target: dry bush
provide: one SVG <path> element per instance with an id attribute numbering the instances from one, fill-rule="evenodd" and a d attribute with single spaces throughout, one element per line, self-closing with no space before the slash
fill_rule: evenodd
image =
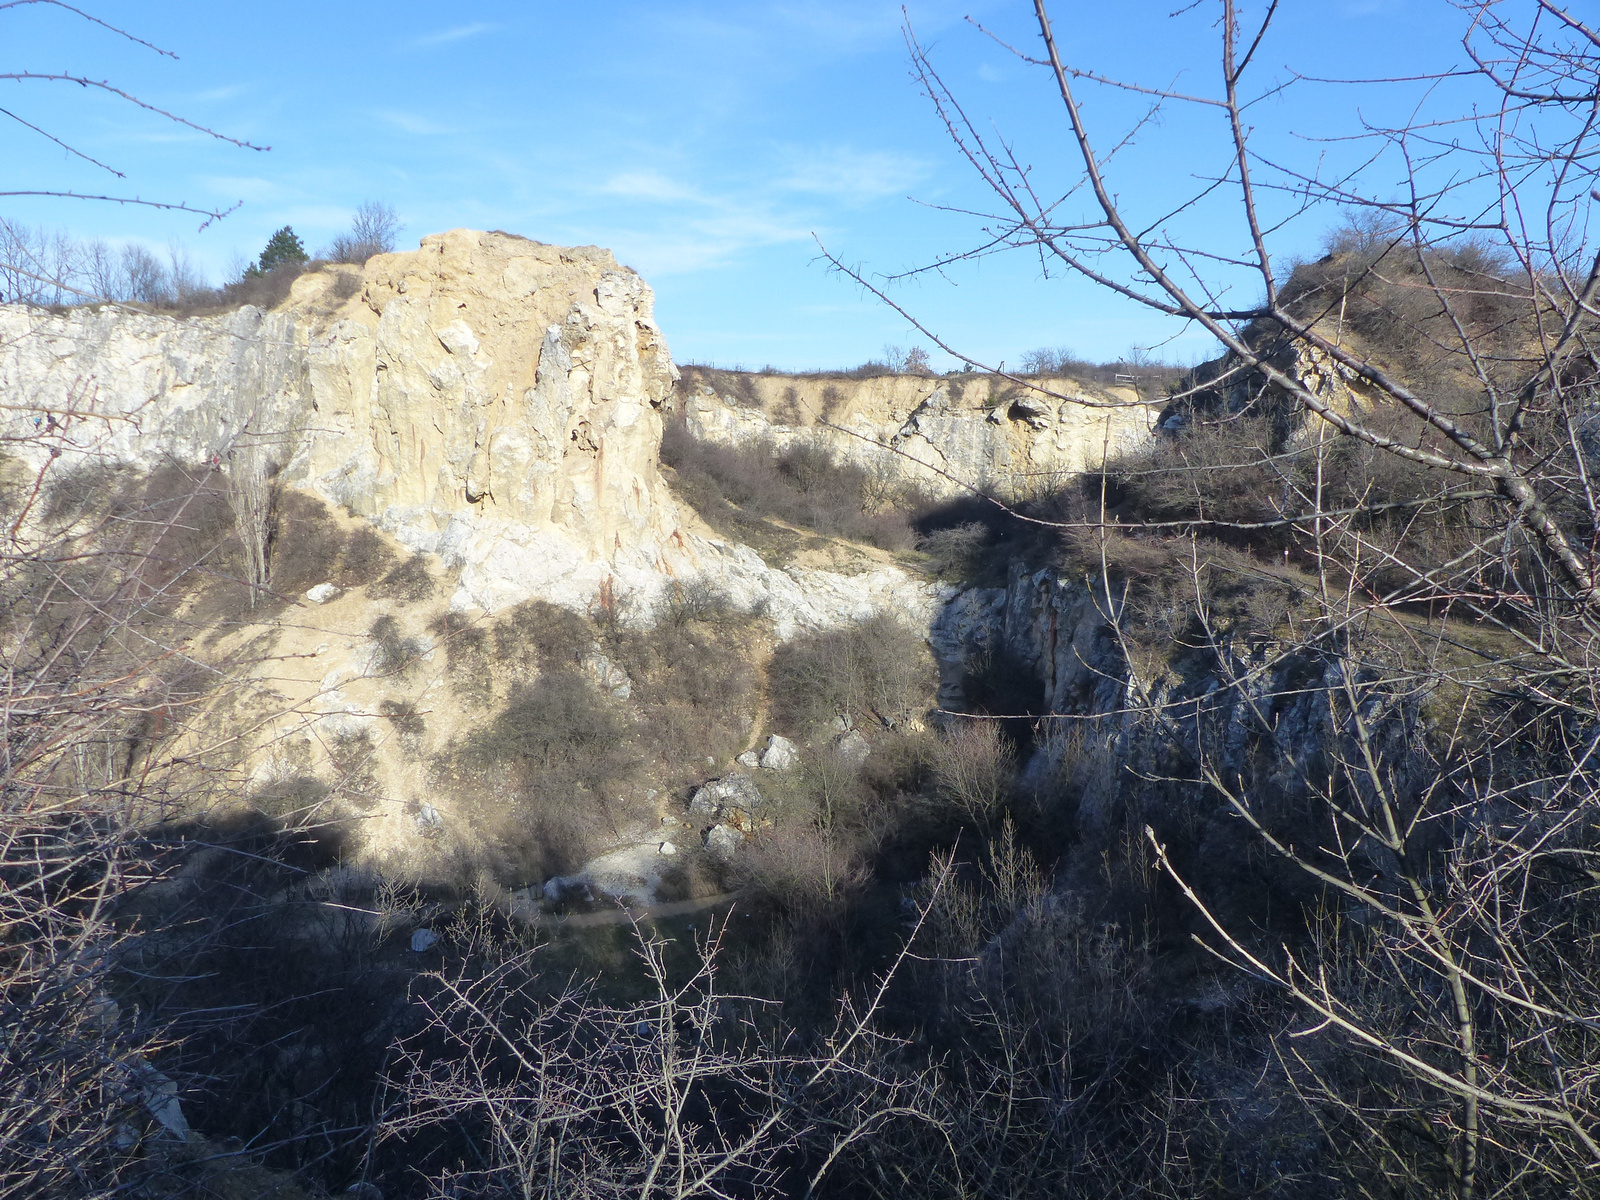
<path id="1" fill-rule="evenodd" d="M 703 778 L 707 755 L 722 762 L 742 749 L 760 702 L 760 674 L 756 665 L 764 651 L 765 629 L 760 618 L 733 610 L 714 595 L 704 595 L 691 587 L 673 598 L 657 623 L 649 628 L 614 628 L 607 633 L 604 648 L 627 672 L 633 682 L 632 702 L 640 713 L 654 764 L 652 776 L 670 786 Z"/>
<path id="2" fill-rule="evenodd" d="M 774 538 L 749 528 L 751 522 L 770 517 L 821 535 L 863 542 L 892 550 L 908 548 L 914 540 L 909 515 L 927 506 L 927 500 L 910 485 L 890 485 L 885 472 L 842 461 L 820 448 L 802 442 L 780 452 L 764 443 L 747 446 L 727 446 L 694 440 L 682 422 L 674 422 L 663 432 L 662 461 L 675 471 L 674 483 L 711 526 L 734 537 L 751 531 L 758 549 Z"/>
<path id="3" fill-rule="evenodd" d="M 573 671 L 551 671 L 532 682 L 515 687 L 506 706 L 487 727 L 469 736 L 459 753 L 464 766 L 478 771 L 508 772 L 528 789 L 555 794 L 580 786 L 597 795 L 635 771 L 638 759 L 628 721 L 619 706 L 601 695 L 591 680 Z"/>
<path id="4" fill-rule="evenodd" d="M 802 635 L 776 650 L 769 671 L 768 685 L 776 715 L 785 728 L 806 732 L 823 729 L 842 716 L 867 726 L 896 729 L 920 719 L 931 705 L 936 684 L 933 660 L 925 639 L 891 615 L 881 614 L 839 630 Z"/>
<path id="5" fill-rule="evenodd" d="M 380 712 L 389 722 L 408 751 L 416 754 L 426 730 L 426 719 L 413 702 L 387 698 L 380 703 Z"/>
<path id="6" fill-rule="evenodd" d="M 955 720 L 934 744 L 931 756 L 936 799 L 954 808 L 964 822 L 981 831 L 993 828 L 1011 801 L 1017 773 L 1016 753 L 996 720 Z"/>
<path id="7" fill-rule="evenodd" d="M 655 614 L 657 622 L 680 627 L 692 622 L 705 623 L 736 622 L 741 618 L 755 615 L 741 610 L 728 593 L 706 578 L 699 576 L 686 580 L 674 580 Z"/>
<path id="8" fill-rule="evenodd" d="M 669 945 L 636 930 L 642 996 L 611 999 L 599 987 L 545 974 L 540 950 L 486 948 L 476 970 L 435 973 L 416 993 L 427 1027 L 402 1043 L 397 1102 L 384 1121 L 383 1137 L 401 1142 L 397 1157 L 420 1166 L 431 1182 L 429 1196 L 558 1194 L 584 1200 L 667 1197 L 768 1197 L 849 1190 L 848 1166 L 892 1124 L 925 1120 L 926 1074 L 894 1058 L 901 1043 L 877 1028 L 886 993 L 905 957 L 894 955 L 857 1003 L 838 1002 L 814 1048 L 785 1029 L 775 1005 L 724 991 L 719 983 L 720 934 L 696 942 L 694 958 L 679 968 Z"/>
<path id="9" fill-rule="evenodd" d="M 938 578 L 955 583 L 964 583 L 977 577 L 981 571 L 980 560 L 989 542 L 990 530 L 986 524 L 973 521 L 933 530 L 917 539 L 916 548 L 928 557 L 928 567 Z"/>
<path id="10" fill-rule="evenodd" d="M 1136 347 L 1120 360 L 1097 364 L 1081 357 L 1068 347 L 1044 347 L 1026 353 L 1021 357 L 1019 369 L 1022 374 L 1040 377 L 1062 376 L 1109 385 L 1125 383 L 1130 376 L 1137 380 L 1142 392 L 1158 395 L 1177 386 L 1185 372 L 1184 368 L 1156 360 L 1149 353 Z"/>
<path id="11" fill-rule="evenodd" d="M 373 763 L 376 747 L 370 733 L 363 731 L 355 734 L 348 733 L 328 739 L 325 745 L 332 777 L 330 793 L 349 802 L 359 809 L 369 809 L 380 799 Z"/>
<path id="12" fill-rule="evenodd" d="M 127 832 L 120 803 L 52 805 L 36 816 L 10 788 L 4 812 L 0 812 L 0 914 L 5 967 L 0 973 L 0 1021 L 6 1031 L 0 1082 L 0 1197 L 107 1195 L 123 1177 L 138 1174 L 127 1140 L 149 1129 L 145 1087 L 157 1088 L 159 1076 L 147 1061 L 167 1040 L 161 1027 L 138 1012 L 124 1011 L 108 993 L 123 936 L 110 921 L 105 898 L 118 896 L 148 869 Z"/>
<path id="13" fill-rule="evenodd" d="M 211 1140 L 192 1147 L 199 1165 L 151 1145 L 155 1180 L 148 1195 L 272 1194 L 296 1186 L 317 1195 L 319 1178 L 340 1190 L 362 1171 L 362 1154 L 388 1044 L 406 1026 L 405 970 L 384 940 L 406 935 L 380 924 L 374 884 L 335 865 L 346 847 L 339 830 L 318 820 L 269 820 L 258 815 L 186 822 L 161 830 L 157 846 L 181 866 L 160 886 L 132 896 L 131 907 L 143 926 L 157 934 L 139 939 L 126 956 L 125 1004 L 177 1016 L 185 1040 L 169 1058 L 171 1071 L 185 1081 L 184 1108 L 195 1130 Z M 262 1158 L 268 1167 L 298 1175 L 268 1179 L 243 1168 Z M 233 1168 L 217 1179 L 200 1169 L 207 1160 Z"/>
<path id="14" fill-rule="evenodd" d="M 869 882 L 872 874 L 857 831 L 795 813 L 762 830 L 742 844 L 729 879 L 738 887 L 752 889 L 776 906 L 783 915 L 807 925 L 811 936 L 836 923 L 849 903 Z"/>
<path id="15" fill-rule="evenodd" d="M 515 664 L 526 670 L 556 670 L 570 667 L 579 661 L 595 642 L 595 632 L 591 623 L 570 610 L 538 600 L 530 600 L 518 605 L 494 623 L 490 631 L 490 643 L 495 660 L 502 664 Z"/>
<path id="16" fill-rule="evenodd" d="M 895 1124 L 845 1160 L 836 1182 L 839 1195 L 1017 1198 L 1245 1195 L 1281 1197 L 1336 1194 L 1315 1189 L 1315 1126 L 1294 1123 L 1293 1093 L 1263 1055 L 1267 1048 L 1239 1039 L 1244 1013 L 1229 1011 L 1201 1021 L 1171 998 L 1172 981 L 1161 978 L 1154 944 L 1100 917 L 1077 897 L 1052 894 L 1050 879 L 1007 822 L 962 865 L 949 853 L 935 855 L 914 904 L 927 914 L 913 960 L 900 978 L 890 1006 L 895 1020 L 920 1030 L 919 1051 L 932 1066 L 918 1102 L 937 1122 Z"/>
<path id="17" fill-rule="evenodd" d="M 282 597 L 298 597 L 312 587 L 327 581 L 345 589 L 371 584 L 394 565 L 395 555 L 381 535 L 364 524 L 345 531 L 319 498 L 294 489 L 284 489 L 277 497 L 275 512 L 276 520 L 271 544 L 270 587 Z"/>
<path id="18" fill-rule="evenodd" d="M 383 614 L 374 620 L 367 634 L 372 643 L 372 652 L 368 673 L 377 676 L 405 676 L 417 665 L 426 650 L 426 644 L 420 638 L 404 636 L 395 617 L 389 614 Z"/>
<path id="19" fill-rule="evenodd" d="M 477 703 L 488 707 L 507 689 L 547 671 L 570 671 L 578 665 L 596 642 L 598 632 L 591 621 L 566 609 L 537 600 L 528 600 L 493 619 L 448 612 L 435 616 L 427 628 L 448 657 L 453 689 Z"/>
<path id="20" fill-rule="evenodd" d="M 602 695 L 590 679 L 569 669 L 548 671 L 529 683 L 513 684 L 505 705 L 487 726 L 467 736 L 440 765 L 441 774 L 476 811 L 478 824 L 491 834 L 492 869 L 505 883 L 519 886 L 573 870 L 589 857 L 604 825 L 614 827 L 621 816 L 616 793 L 636 775 L 643 762 L 633 724 L 618 703 Z"/>
<path id="21" fill-rule="evenodd" d="M 223 287 L 210 304 L 199 303 L 186 309 L 181 315 L 206 315 L 215 311 L 223 311 L 249 305 L 269 310 L 287 300 L 295 280 L 308 269 L 313 269 L 314 264 L 284 263 L 263 274 L 238 280 Z"/>
<path id="22" fill-rule="evenodd" d="M 396 556 L 381 535 L 367 524 L 363 523 L 350 531 L 344 540 L 340 555 L 337 574 L 330 577 L 342 588 L 362 587 L 384 576 L 394 562 Z"/>

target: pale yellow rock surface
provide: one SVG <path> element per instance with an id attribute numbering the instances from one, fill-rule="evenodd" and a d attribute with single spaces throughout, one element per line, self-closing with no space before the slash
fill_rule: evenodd
<path id="1" fill-rule="evenodd" d="M 458 603 L 494 609 L 533 595 L 575 606 L 587 603 L 607 585 L 629 592 L 694 568 L 683 544 L 680 514 L 656 468 L 663 407 L 670 402 L 675 371 L 652 314 L 650 288 L 602 249 L 560 249 L 505 235 L 456 231 L 424 239 L 420 250 L 369 260 L 360 292 L 306 332 L 309 385 L 314 412 L 292 473 L 318 491 L 384 527 L 413 549 L 434 552 L 462 570 Z M 312 309 L 319 277 L 300 279 L 290 308 Z M 336 435 L 355 430 L 353 445 Z"/>
<path id="2" fill-rule="evenodd" d="M 880 375 L 861 378 L 712 371 L 688 367 L 678 389 L 685 416 L 696 437 L 735 444 L 765 440 L 780 448 L 806 443 L 915 485 L 936 496 L 955 496 L 977 487 L 1015 499 L 1051 489 L 1065 476 L 1098 466 L 1106 453 L 1125 449 L 1148 436 L 1161 403 L 1129 386 L 1107 387 L 1066 378 L 1037 379 L 1033 388 L 989 376 Z"/>

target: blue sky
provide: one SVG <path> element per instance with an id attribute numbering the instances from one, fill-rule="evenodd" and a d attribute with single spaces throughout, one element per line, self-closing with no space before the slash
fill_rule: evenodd
<path id="1" fill-rule="evenodd" d="M 817 241 L 867 271 L 893 273 L 978 239 L 980 221 L 938 209 L 981 206 L 986 198 L 910 76 L 899 5 L 871 0 L 799 2 L 378 3 L 87 0 L 87 10 L 180 55 L 165 59 L 43 5 L 0 12 L 1 61 L 109 80 L 155 105 L 272 150 L 239 150 L 72 85 L 10 84 L 1 105 L 128 174 L 119 181 L 9 121 L 0 134 L 7 186 L 80 189 L 241 208 L 201 233 L 192 217 L 64 200 L 0 200 L 0 213 L 84 236 L 183 245 L 217 279 L 287 222 L 315 249 L 347 226 L 353 206 L 369 197 L 393 203 L 405 224 L 401 243 L 453 226 L 507 229 L 546 242 L 607 245 L 656 288 L 659 320 L 678 360 L 804 368 L 849 365 L 920 339 L 899 316 L 817 261 Z M 1106 359 L 1176 332 L 1078 280 L 1042 277 L 1038 261 L 1012 254 L 907 285 L 895 294 L 957 346 L 990 363 L 1047 344 Z M 968 111 L 1013 140 L 1044 181 L 1069 179 L 1065 126 L 1046 78 L 962 20 L 967 13 L 1031 53 L 1038 39 L 1024 0 L 911 0 L 909 18 Z M 1260 59 L 1272 79 L 1290 70 L 1351 75 L 1405 74 L 1459 60 L 1456 11 L 1438 0 L 1290 0 Z M 1072 61 L 1099 71 L 1195 90 L 1215 90 L 1214 5 L 1172 17 L 1173 0 L 1055 4 L 1055 26 Z M 1115 165 L 1120 194 L 1157 208 L 1215 165 L 1214 117 L 1174 110 L 1146 129 Z M 1348 149 L 1307 139 L 1354 128 L 1358 95 L 1308 83 L 1256 108 L 1265 147 L 1304 159 Z M 1089 117 L 1117 136 L 1143 110 L 1126 96 L 1094 94 Z M 1279 254 L 1310 254 L 1334 212 L 1312 213 L 1278 236 Z M 1237 233 L 1222 209 L 1193 216 L 1196 234 L 1236 250 Z M 1166 352 L 1182 361 L 1207 351 L 1206 338 L 1180 332 Z M 1362 93 L 1367 109 L 1401 102 L 1386 94 Z"/>

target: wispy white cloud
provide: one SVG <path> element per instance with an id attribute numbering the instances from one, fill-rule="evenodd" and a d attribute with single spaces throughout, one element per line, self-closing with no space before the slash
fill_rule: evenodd
<path id="1" fill-rule="evenodd" d="M 857 206 L 902 193 L 930 173 L 927 163 L 897 152 L 859 150 L 846 146 L 771 146 L 733 180 L 718 176 L 702 179 L 682 170 L 648 167 L 610 174 L 590 194 L 617 203 L 617 222 L 606 235 L 631 264 L 653 275 L 685 273 L 723 266 L 747 252 L 773 246 L 809 242 L 812 232 L 827 222 L 826 211 L 837 205 Z"/>
<path id="2" fill-rule="evenodd" d="M 1007 77 L 1006 73 L 988 62 L 984 62 L 979 65 L 976 73 L 981 80 L 991 83 L 1003 82 Z"/>
<path id="3" fill-rule="evenodd" d="M 770 11 L 781 25 L 805 33 L 838 49 L 858 49 L 898 37 L 903 17 L 894 5 L 863 5 L 857 0 L 844 4 L 818 3 L 814 1 L 803 5 L 779 4 Z"/>
<path id="4" fill-rule="evenodd" d="M 729 225 L 697 224 L 697 227 L 651 231 L 613 230 L 608 239 L 621 260 L 639 270 L 648 278 L 691 273 L 726 265 L 743 252 L 764 246 L 793 242 L 808 236 L 807 231 L 775 225 L 739 229 Z"/>
<path id="5" fill-rule="evenodd" d="M 198 177 L 200 182 L 216 194 L 234 197 L 254 203 L 275 202 L 283 196 L 283 188 L 276 182 L 259 177 L 224 175 L 206 175 Z"/>
<path id="6" fill-rule="evenodd" d="M 743 252 L 760 247 L 796 242 L 807 238 L 814 223 L 805 213 L 793 212 L 773 188 L 719 190 L 687 183 L 659 170 L 648 169 L 612 175 L 596 189 L 598 195 L 622 202 L 618 224 L 607 234 L 616 250 L 632 265 L 654 276 L 690 272 L 723 265 Z"/>
<path id="7" fill-rule="evenodd" d="M 607 195 L 663 203 L 679 202 L 706 203 L 708 199 L 695 189 L 679 183 L 655 171 L 648 170 L 618 174 L 611 177 L 599 189 Z"/>
<path id="8" fill-rule="evenodd" d="M 492 23 L 476 22 L 417 36 L 406 42 L 406 47 L 410 49 L 423 49 L 469 39 L 490 32 L 499 26 Z"/>
<path id="9" fill-rule="evenodd" d="M 372 111 L 371 115 L 377 119 L 404 133 L 421 136 L 441 135 L 457 132 L 454 128 L 428 118 L 397 110 L 381 109 Z"/>
<path id="10" fill-rule="evenodd" d="M 927 176 L 930 167 L 921 160 L 893 152 L 865 151 L 837 147 L 820 149 L 790 149 L 785 152 L 786 167 L 775 181 L 775 186 L 788 192 L 809 194 L 847 203 L 859 204 L 901 193 Z"/>

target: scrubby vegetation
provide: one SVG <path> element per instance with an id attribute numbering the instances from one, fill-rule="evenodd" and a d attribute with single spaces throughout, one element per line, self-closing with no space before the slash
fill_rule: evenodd
<path id="1" fill-rule="evenodd" d="M 908 549 L 914 541 L 913 515 L 929 502 L 899 481 L 893 472 L 838 461 L 823 449 L 803 444 L 780 450 L 764 443 L 725 446 L 695 439 L 680 422 L 673 422 L 663 434 L 661 462 L 672 470 L 674 487 L 712 527 L 731 539 L 752 545 L 770 559 L 783 560 L 803 543 L 802 530 L 823 537 L 848 539 L 892 550 Z"/>

